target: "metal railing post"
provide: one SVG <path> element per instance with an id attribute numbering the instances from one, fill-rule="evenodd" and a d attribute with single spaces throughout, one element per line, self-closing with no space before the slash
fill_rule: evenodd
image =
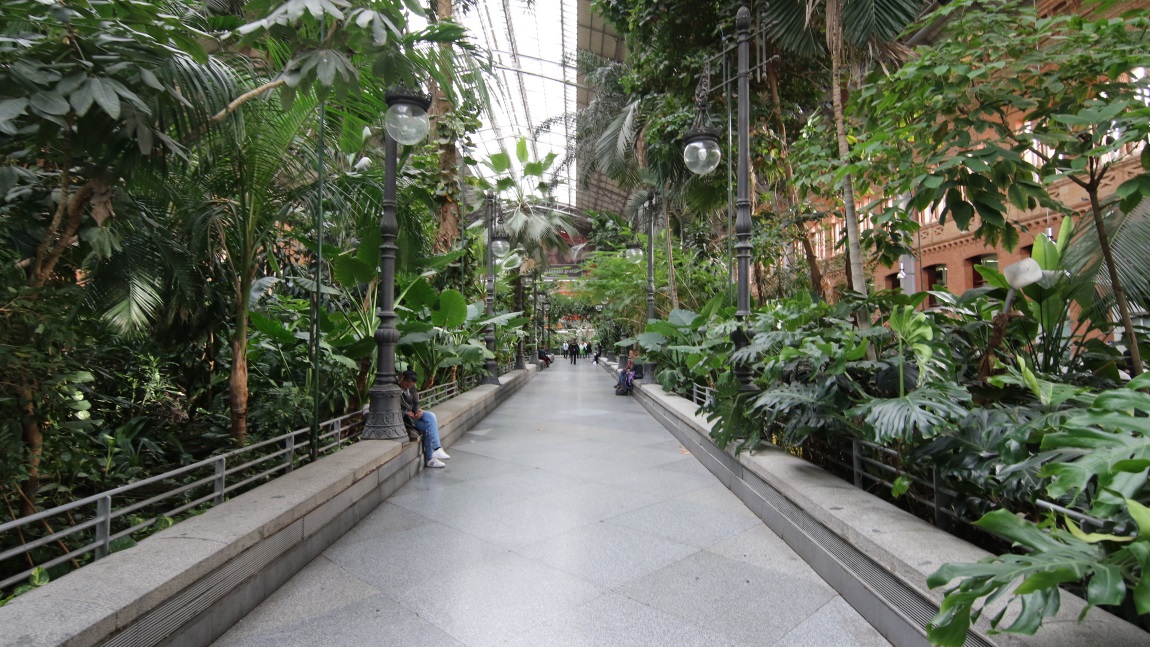
<path id="1" fill-rule="evenodd" d="M 213 493 L 214 491 L 213 505 L 218 505 L 224 502 L 225 491 L 226 485 L 225 481 L 226 473 L 226 458 L 221 456 L 214 462 L 214 471 L 215 477 L 213 483 Z"/>
<path id="2" fill-rule="evenodd" d="M 106 496 L 97 500 L 96 504 L 96 512 L 99 522 L 95 527 L 96 538 L 97 544 L 94 550 L 94 559 L 101 559 L 109 554 L 111 530 L 111 519 L 112 515 L 111 504 L 111 496 Z"/>
<path id="3" fill-rule="evenodd" d="M 295 444 L 295 434 L 289 434 L 285 439 L 285 454 L 284 469 L 285 473 L 289 473 L 293 471 Z"/>
<path id="4" fill-rule="evenodd" d="M 862 466 L 862 459 L 859 446 L 859 441 L 856 439 L 852 439 L 852 467 L 854 484 L 856 488 L 863 489 Z"/>
<path id="5" fill-rule="evenodd" d="M 342 419 L 338 419 L 334 421 L 333 426 L 335 432 L 336 442 L 336 450 L 340 449 L 342 446 Z"/>

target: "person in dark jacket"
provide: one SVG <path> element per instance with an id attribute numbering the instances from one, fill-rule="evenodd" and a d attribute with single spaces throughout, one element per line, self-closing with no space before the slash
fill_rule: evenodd
<path id="1" fill-rule="evenodd" d="M 444 460 L 450 459 L 449 455 L 442 449 L 439 436 L 437 419 L 432 412 L 422 410 L 419 405 L 419 395 L 415 387 L 418 375 L 413 371 L 409 370 L 402 373 L 397 381 L 402 390 L 401 397 L 401 406 L 405 425 L 418 431 L 422 437 L 425 462 L 427 467 L 436 468 L 442 468 L 446 466 Z"/>

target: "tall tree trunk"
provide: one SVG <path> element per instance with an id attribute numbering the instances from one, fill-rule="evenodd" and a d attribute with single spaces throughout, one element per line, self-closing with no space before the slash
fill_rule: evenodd
<path id="1" fill-rule="evenodd" d="M 459 225 L 460 203 L 458 190 L 449 190 L 443 197 L 438 212 L 438 230 L 433 245 L 433 253 L 442 254 L 451 250 L 460 234 Z M 458 173 L 460 158 L 455 140 L 452 136 L 448 141 L 439 144 L 439 179 L 445 186 L 458 188 Z M 433 125 L 432 134 L 445 134 L 439 127 L 440 118 L 448 115 L 453 111 L 453 107 L 447 96 L 446 89 L 436 84 L 433 89 L 434 102 L 432 107 Z M 436 0 L 436 15 L 439 20 L 451 19 L 453 15 L 453 0 Z M 450 45 L 440 44 L 441 49 L 448 49 Z M 451 76 L 446 80 L 451 83 Z"/>
<path id="2" fill-rule="evenodd" d="M 245 269 L 236 287 L 235 328 L 231 340 L 232 359 L 229 386 L 229 392 L 231 427 L 231 434 L 234 444 L 238 447 L 242 447 L 246 441 L 249 388 L 247 355 L 249 294 L 254 275 L 254 268 L 250 270 Z"/>
<path id="3" fill-rule="evenodd" d="M 670 223 L 670 215 L 667 209 L 667 201 L 664 197 L 663 203 L 663 217 L 666 233 L 665 235 L 666 241 L 668 268 L 668 278 L 669 292 L 671 304 L 671 311 L 679 309 L 679 302 L 675 272 L 674 264 L 673 241 Z M 669 182 L 664 185 L 664 196 L 666 196 L 669 189 Z"/>
<path id="4" fill-rule="evenodd" d="M 843 109 L 842 84 L 842 0 L 827 0 L 827 38 L 832 60 L 832 103 L 840 163 L 847 164 L 850 158 Z M 868 293 L 861 246 L 861 238 L 853 190 L 853 176 L 847 173 L 844 180 L 843 202 L 848 241 L 848 273 L 852 287 L 858 293 L 865 297 Z M 865 310 L 856 313 L 856 324 L 861 332 L 871 329 L 871 313 Z M 866 357 L 873 361 L 878 357 L 874 345 L 867 344 Z"/>
<path id="5" fill-rule="evenodd" d="M 1096 185 L 1092 185 L 1088 190 L 1093 220 L 1098 234 L 1100 248 L 1105 260 L 1111 284 L 1111 289 L 1114 295 L 1124 330 L 1126 341 L 1126 346 L 1130 353 L 1132 364 L 1132 375 L 1137 376 L 1143 373 L 1142 361 L 1125 292 L 1121 284 L 1113 256 L 1108 233 L 1105 228 Z"/>
<path id="6" fill-rule="evenodd" d="M 778 89 L 778 81 L 776 64 L 772 62 L 767 67 L 767 73 L 768 83 L 775 108 L 775 116 L 780 142 L 781 161 L 786 179 L 786 187 L 785 198 L 793 210 L 798 204 L 798 198 L 793 179 L 793 169 L 789 159 L 789 146 L 786 129 L 781 110 L 781 102 Z M 822 275 L 810 236 L 810 230 L 800 223 L 795 225 L 799 232 L 807 263 L 812 292 L 819 298 L 825 300 Z"/>
<path id="7" fill-rule="evenodd" d="M 72 246 L 90 201 L 99 194 L 101 202 L 110 208 L 111 189 L 95 180 L 88 181 L 69 197 L 67 193 L 69 186 L 62 180 L 60 204 L 55 215 L 38 247 L 29 283 L 30 287 L 38 289 L 44 286 L 54 273 L 55 267 L 67 249 Z"/>
<path id="8" fill-rule="evenodd" d="M 236 447 L 242 447 L 245 443 L 247 431 L 247 410 L 249 397 L 248 378 L 248 369 L 246 353 L 246 320 L 242 333 L 238 331 L 231 344 L 233 354 L 229 385 L 230 391 L 231 436 Z"/>
<path id="9" fill-rule="evenodd" d="M 850 152 L 846 132 L 842 95 L 842 32 L 841 19 L 842 7 L 841 0 L 827 0 L 827 38 L 832 60 L 832 100 L 835 127 L 840 163 L 845 164 L 849 163 Z M 849 263 L 848 272 L 852 288 L 864 296 L 868 294 L 861 245 L 860 231 L 853 191 L 853 177 L 848 173 L 844 179 L 845 184 L 843 193 L 844 215 L 847 232 L 849 255 Z M 860 318 L 860 328 L 865 326 Z"/>
<path id="10" fill-rule="evenodd" d="M 39 467 L 41 460 L 43 445 L 43 437 L 40 423 L 35 414 L 35 392 L 30 386 L 18 386 L 18 404 L 22 418 L 22 433 L 25 446 L 27 477 L 20 487 L 24 495 L 21 499 L 21 516 L 27 516 L 36 513 L 35 503 L 40 481 Z"/>
<path id="11" fill-rule="evenodd" d="M 808 229 L 802 227 L 802 234 L 800 238 L 809 270 L 809 274 L 812 285 L 811 289 L 815 295 L 821 299 L 825 300 L 825 295 L 823 287 L 823 278 L 819 265 L 819 261 L 810 238 Z"/>

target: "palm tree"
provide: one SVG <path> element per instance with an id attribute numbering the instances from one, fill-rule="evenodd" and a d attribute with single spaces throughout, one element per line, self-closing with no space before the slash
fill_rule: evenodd
<path id="1" fill-rule="evenodd" d="M 218 97 L 227 95 L 232 82 L 223 65 L 205 55 L 197 39 L 202 34 L 178 16 L 194 14 L 191 7 L 142 3 L 122 6 L 123 14 L 110 15 L 88 2 L 59 5 L 47 19 L 42 2 L 11 0 L 0 14 L 0 32 L 13 37 L 0 54 L 0 133 L 0 150 L 5 156 L 4 170 L 35 190 L 48 189 L 42 200 L 13 201 L 5 207 L 6 230 L 17 240 L 4 240 L 22 254 L 13 264 L 19 280 L 18 299 L 0 312 L 0 325 L 6 339 L 23 345 L 21 325 L 10 319 L 26 305 L 46 304 L 76 284 L 91 257 L 106 257 L 112 245 L 94 246 L 90 240 L 115 240 L 106 227 L 114 218 L 130 219 L 130 213 L 117 213 L 114 197 L 135 170 L 149 166 L 162 166 L 188 152 L 179 140 L 203 127 Z M 8 377 L 0 386 L 0 400 L 15 399 L 23 415 L 20 426 L 26 454 L 21 511 L 27 515 L 35 509 L 47 395 L 42 383 L 61 376 L 66 354 L 52 349 L 40 355 L 12 355 L 4 371 Z M 58 342 L 46 335 L 39 353 Z"/>
<path id="2" fill-rule="evenodd" d="M 305 210 L 314 175 L 316 153 L 303 136 L 307 123 L 315 116 L 316 98 L 299 96 L 287 110 L 281 110 L 264 101 L 250 102 L 234 115 L 238 120 L 234 127 L 213 131 L 203 149 L 169 190 L 175 212 L 181 214 L 195 253 L 206 259 L 227 280 L 232 308 L 232 326 L 228 336 L 231 349 L 230 401 L 232 441 L 242 446 L 247 434 L 248 379 L 247 349 L 249 313 L 254 289 L 267 287 L 256 280 L 272 245 L 294 214 Z"/>
<path id="3" fill-rule="evenodd" d="M 831 59 L 831 98 L 839 163 L 846 165 L 850 160 L 850 150 L 843 113 L 844 93 L 843 81 L 844 69 L 852 59 L 859 66 L 866 66 L 873 62 L 895 58 L 902 53 L 895 40 L 929 3 L 919 0 L 779 0 L 770 4 L 767 15 L 771 22 L 767 32 L 783 49 L 807 56 L 817 56 L 821 50 L 814 35 L 815 19 L 822 16 L 826 51 Z M 844 218 L 848 239 L 849 273 L 852 289 L 861 294 L 868 294 L 852 176 L 847 173 L 843 187 Z"/>
<path id="4" fill-rule="evenodd" d="M 600 139 L 609 128 L 621 128 L 626 122 L 626 116 L 620 122 L 619 117 L 626 110 L 633 115 L 639 104 L 623 88 L 622 81 L 630 69 L 627 64 L 606 59 L 586 50 L 577 52 L 576 66 L 587 87 L 594 89 L 594 94 L 584 108 L 545 119 L 535 130 L 533 138 L 561 124 L 569 128 L 574 136 L 567 142 L 568 148 L 555 167 L 556 174 L 578 161 L 578 182 L 580 188 L 586 188 L 593 174 L 602 173 L 610 177 L 622 170 L 626 176 L 625 166 L 618 166 L 616 158 L 602 157 L 597 153 Z M 635 128 L 630 128 L 623 137 L 620 157 L 624 156 L 633 147 Z M 603 159 L 608 161 L 604 164 L 600 163 Z"/>
<path id="5" fill-rule="evenodd" d="M 1100 219 L 1081 219 L 1081 228 L 1067 249 L 1066 265 L 1072 276 L 1096 284 L 1095 302 L 1082 305 L 1098 313 L 1109 313 L 1118 306 L 1111 273 L 1112 266 L 1126 298 L 1143 313 L 1150 313 L 1150 269 L 1145 262 L 1146 249 L 1150 248 L 1150 199 L 1145 199 L 1134 208 L 1126 211 L 1114 206 Z M 1110 247 L 1110 259 L 1105 252 L 1102 240 L 1098 234 L 1098 220 L 1103 221 Z M 1128 334 L 1133 328 L 1128 315 L 1123 318 L 1122 323 Z M 1141 355 L 1133 346 L 1137 343 L 1132 341 L 1131 356 L 1141 360 Z M 1134 374 L 1142 373 L 1142 367 L 1135 363 Z M 1097 319 L 1109 321 L 1109 316 L 1102 314 Z"/>

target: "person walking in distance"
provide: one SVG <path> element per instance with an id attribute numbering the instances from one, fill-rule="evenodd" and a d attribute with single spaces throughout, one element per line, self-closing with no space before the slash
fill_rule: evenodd
<path id="1" fill-rule="evenodd" d="M 447 466 L 443 461 L 451 458 L 441 447 L 436 416 L 432 412 L 421 410 L 419 403 L 419 396 L 415 387 L 418 375 L 413 371 L 409 370 L 403 372 L 397 380 L 402 392 L 400 397 L 405 426 L 418 432 L 422 437 L 425 465 L 431 468 L 442 468 Z"/>
<path id="2" fill-rule="evenodd" d="M 571 364 L 575 366 L 579 351 L 579 345 L 577 341 L 572 341 L 569 352 Z"/>

